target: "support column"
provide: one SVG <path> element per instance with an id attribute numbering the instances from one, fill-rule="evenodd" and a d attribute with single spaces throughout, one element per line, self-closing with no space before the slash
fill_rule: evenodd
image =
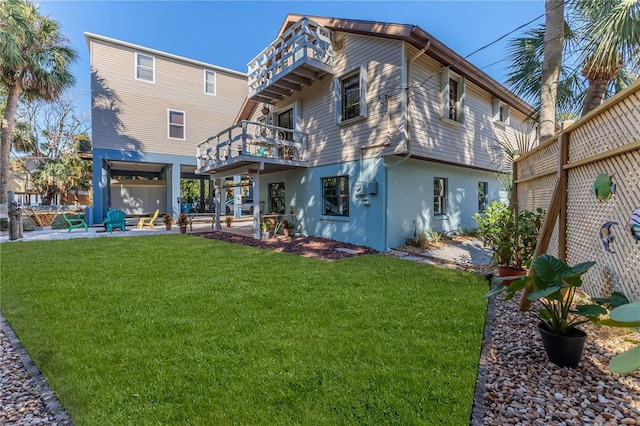
<path id="1" fill-rule="evenodd" d="M 166 167 L 166 188 L 168 201 L 167 202 L 171 207 L 170 211 L 175 218 L 180 214 L 180 204 L 178 199 L 181 195 L 180 190 L 180 164 L 168 164 Z"/>
<path id="2" fill-rule="evenodd" d="M 220 218 L 221 210 L 226 207 L 223 201 L 224 189 L 222 186 L 223 179 L 212 179 L 211 182 L 214 186 L 215 198 L 214 196 L 215 202 L 215 219 L 214 228 L 216 232 L 221 230 L 220 222 Z"/>
<path id="3" fill-rule="evenodd" d="M 260 219 L 261 215 L 259 197 L 259 180 L 260 174 L 256 172 L 253 177 L 253 207 L 253 233 L 254 239 L 260 239 Z"/>

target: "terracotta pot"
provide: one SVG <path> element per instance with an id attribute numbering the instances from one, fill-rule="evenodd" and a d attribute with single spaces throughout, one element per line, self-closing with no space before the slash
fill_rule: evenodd
<path id="1" fill-rule="evenodd" d="M 514 269 L 501 266 L 498 266 L 498 277 L 519 276 L 527 276 L 527 270 L 519 269 Z M 511 279 L 507 280 L 503 280 L 501 285 L 507 286 L 516 281 L 518 279 Z"/>
<path id="2" fill-rule="evenodd" d="M 184 226 L 181 225 L 180 228 L 180 233 L 182 234 L 186 234 L 187 230 L 187 226 L 186 225 Z"/>
<path id="3" fill-rule="evenodd" d="M 172 226 L 172 224 L 171 223 L 167 223 L 166 225 L 165 223 L 166 230 L 169 231 L 171 230 Z"/>
<path id="4" fill-rule="evenodd" d="M 291 234 L 291 229 L 287 228 L 284 228 L 283 230 L 284 236 L 290 236 Z"/>
<path id="5" fill-rule="evenodd" d="M 231 222 L 226 222 L 226 226 L 229 227 L 231 227 Z"/>

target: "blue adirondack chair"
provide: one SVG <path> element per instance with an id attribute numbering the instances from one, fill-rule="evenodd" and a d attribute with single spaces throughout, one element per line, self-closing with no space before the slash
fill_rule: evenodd
<path id="1" fill-rule="evenodd" d="M 105 228 L 107 232 L 111 233 L 114 229 L 119 228 L 124 232 L 126 232 L 126 216 L 123 211 L 111 209 L 107 211 L 107 217 L 104 223 Z"/>

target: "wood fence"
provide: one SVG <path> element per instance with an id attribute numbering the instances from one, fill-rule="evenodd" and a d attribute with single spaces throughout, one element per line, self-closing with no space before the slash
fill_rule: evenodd
<path id="1" fill-rule="evenodd" d="M 622 291 L 631 301 L 640 301 L 640 244 L 629 231 L 629 222 L 632 212 L 640 207 L 640 80 L 583 117 L 514 162 L 514 171 L 516 208 L 531 210 L 540 207 L 548 213 L 537 246 L 537 254 L 548 253 L 565 260 L 571 265 L 592 260 L 597 262 L 583 277 L 583 290 L 593 297 L 608 296 L 613 291 Z M 616 187 L 614 195 L 606 200 L 599 200 L 594 190 L 594 182 L 599 174 L 613 175 L 612 180 Z M 604 226 L 611 234 L 608 251 L 602 236 L 606 234 Z"/>

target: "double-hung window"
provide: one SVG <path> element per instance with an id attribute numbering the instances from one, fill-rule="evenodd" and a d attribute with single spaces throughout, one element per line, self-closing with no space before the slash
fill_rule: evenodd
<path id="1" fill-rule="evenodd" d="M 450 71 L 448 67 L 443 67 L 441 71 L 441 118 L 446 121 L 464 123 L 464 110 L 466 85 L 464 78 L 457 75 Z"/>
<path id="2" fill-rule="evenodd" d="M 434 215 L 446 215 L 446 203 L 447 183 L 447 179 L 443 178 L 435 177 L 433 182 L 434 190 L 434 202 L 433 206 L 434 211 Z"/>
<path id="3" fill-rule="evenodd" d="M 177 139 L 184 140 L 186 135 L 185 126 L 185 113 L 182 111 L 168 110 L 168 137 L 171 139 Z"/>
<path id="4" fill-rule="evenodd" d="M 338 176 L 332 177 L 322 178 L 322 215 L 329 216 L 336 216 L 349 217 L 349 181 L 348 176 Z"/>
<path id="5" fill-rule="evenodd" d="M 213 71 L 208 70 L 204 70 L 204 92 L 211 95 L 216 95 L 216 73 Z"/>
<path id="6" fill-rule="evenodd" d="M 355 70 L 341 77 L 334 78 L 334 94 L 336 118 L 336 122 L 340 123 L 367 116 L 366 93 L 366 66 L 364 65 Z"/>
<path id="7" fill-rule="evenodd" d="M 151 82 L 155 82 L 155 58 L 152 56 L 140 53 L 136 53 L 135 57 L 136 59 L 136 79 Z"/>

